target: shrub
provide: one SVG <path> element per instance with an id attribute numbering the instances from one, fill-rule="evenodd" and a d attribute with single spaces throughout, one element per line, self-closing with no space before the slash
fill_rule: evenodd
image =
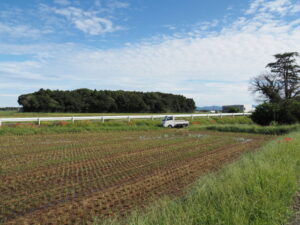
<path id="1" fill-rule="evenodd" d="M 251 119 L 256 123 L 262 125 L 270 125 L 272 121 L 278 121 L 279 111 L 280 111 L 279 104 L 273 103 L 264 103 L 256 107 L 255 112 L 251 115 Z"/>
<path id="2" fill-rule="evenodd" d="M 252 114 L 251 119 L 256 123 L 261 125 L 280 124 L 293 124 L 299 122 L 300 122 L 300 102 L 295 100 L 286 100 L 280 103 L 264 103 L 258 106 L 257 107 L 254 113 Z"/>
<path id="3" fill-rule="evenodd" d="M 287 100 L 283 102 L 280 107 L 280 111 L 278 119 L 278 122 L 281 124 L 291 124 L 295 123 L 300 122 L 300 102 L 293 100 Z"/>

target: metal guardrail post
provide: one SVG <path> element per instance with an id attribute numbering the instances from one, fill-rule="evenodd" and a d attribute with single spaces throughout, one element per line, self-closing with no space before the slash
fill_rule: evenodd
<path id="1" fill-rule="evenodd" d="M 2 125 L 2 120 L 0 120 L 0 128 Z"/>
<path id="2" fill-rule="evenodd" d="M 38 119 L 38 125 L 40 126 L 41 125 L 41 121 L 39 117 Z"/>
<path id="3" fill-rule="evenodd" d="M 74 125 L 75 120 L 73 116 L 72 118 L 72 122 Z"/>
<path id="4" fill-rule="evenodd" d="M 128 122 L 130 122 L 130 116 L 128 116 Z"/>
<path id="5" fill-rule="evenodd" d="M 103 116 L 102 118 L 102 122 L 103 124 L 105 120 Z"/>

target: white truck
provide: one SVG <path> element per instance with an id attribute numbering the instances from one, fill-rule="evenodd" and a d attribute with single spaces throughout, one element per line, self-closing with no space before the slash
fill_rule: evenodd
<path id="1" fill-rule="evenodd" d="M 165 127 L 173 128 L 176 127 L 187 127 L 189 125 L 189 121 L 181 120 L 175 120 L 175 117 L 173 116 L 166 116 L 162 121 L 162 126 Z"/>

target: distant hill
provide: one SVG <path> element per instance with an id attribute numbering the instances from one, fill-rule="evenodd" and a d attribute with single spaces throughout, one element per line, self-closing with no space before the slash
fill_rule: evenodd
<path id="1" fill-rule="evenodd" d="M 196 107 L 196 110 L 200 111 L 204 110 L 202 111 L 221 111 L 222 110 L 222 106 L 204 106 L 202 107 Z"/>

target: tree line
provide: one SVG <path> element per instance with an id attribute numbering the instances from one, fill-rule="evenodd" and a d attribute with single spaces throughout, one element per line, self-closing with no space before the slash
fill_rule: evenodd
<path id="1" fill-rule="evenodd" d="M 195 104 L 194 100 L 183 96 L 157 92 L 146 92 L 124 91 L 120 90 L 118 91 L 100 90 L 80 89 L 69 91 L 41 89 L 39 91 L 19 96 L 18 103 L 23 106 L 23 112 L 63 112 L 86 113 L 155 113 L 178 112 L 192 112 L 195 108 Z"/>
<path id="2" fill-rule="evenodd" d="M 268 125 L 272 123 L 289 124 L 300 122 L 300 67 L 297 63 L 296 59 L 300 54 L 296 52 L 288 52 L 286 53 L 274 55 L 276 61 L 267 64 L 266 68 L 269 70 L 265 73 L 253 78 L 251 82 L 251 90 L 255 93 L 259 94 L 264 103 L 258 106 L 252 115 L 252 119 L 257 123 L 263 125 Z"/>

